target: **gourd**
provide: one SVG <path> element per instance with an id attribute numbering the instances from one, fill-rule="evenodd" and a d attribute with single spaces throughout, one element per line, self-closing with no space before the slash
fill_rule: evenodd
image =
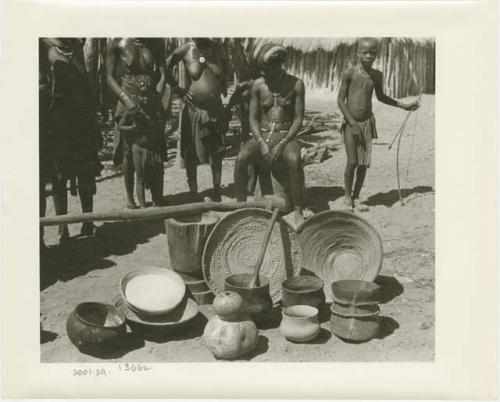
<path id="1" fill-rule="evenodd" d="M 213 316 L 206 325 L 202 339 L 206 346 L 217 359 L 230 359 L 238 357 L 248 353 L 256 347 L 258 342 L 258 334 L 256 325 L 250 318 L 248 314 L 243 312 L 243 300 L 240 295 L 233 292 L 224 292 L 216 296 L 213 305 L 213 309 L 217 315 Z"/>

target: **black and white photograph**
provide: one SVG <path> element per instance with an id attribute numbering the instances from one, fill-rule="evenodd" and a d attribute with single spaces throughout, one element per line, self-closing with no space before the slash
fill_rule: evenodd
<path id="1" fill-rule="evenodd" d="M 435 355 L 435 39 L 417 37 L 167 37 L 121 38 L 39 37 L 39 56 L 40 361 L 46 363 L 121 362 L 433 362 Z"/>

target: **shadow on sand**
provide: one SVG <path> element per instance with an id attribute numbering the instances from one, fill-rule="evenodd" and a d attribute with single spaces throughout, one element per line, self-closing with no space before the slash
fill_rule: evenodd
<path id="1" fill-rule="evenodd" d="M 108 269 L 116 264 L 106 257 L 114 255 L 126 255 L 131 253 L 136 249 L 138 244 L 143 244 L 164 231 L 164 225 L 162 221 L 145 221 L 141 222 L 123 222 L 105 223 L 97 228 L 95 236 L 81 238 L 75 237 L 63 246 L 56 246 L 48 248 L 40 252 L 40 291 L 60 280 L 64 282 L 85 274 L 93 270 Z"/>

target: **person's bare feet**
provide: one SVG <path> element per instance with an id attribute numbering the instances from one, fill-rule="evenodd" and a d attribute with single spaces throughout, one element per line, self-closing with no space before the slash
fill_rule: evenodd
<path id="1" fill-rule="evenodd" d="M 344 200 L 343 205 L 343 209 L 348 212 L 353 212 L 354 210 L 354 206 L 352 198 L 348 197 L 345 197 Z"/>
<path id="2" fill-rule="evenodd" d="M 294 223 L 297 229 L 305 220 L 303 212 L 301 208 L 296 207 L 294 211 Z"/>
<path id="3" fill-rule="evenodd" d="M 83 236 L 93 236 L 95 232 L 96 226 L 91 222 L 84 222 L 82 225 L 80 235 Z"/>
<path id="4" fill-rule="evenodd" d="M 358 199 L 357 198 L 354 202 L 354 207 L 355 205 L 356 210 L 362 213 L 369 211 L 369 207 L 363 202 Z"/>
<path id="5" fill-rule="evenodd" d="M 136 201 L 128 201 L 126 205 L 126 208 L 129 209 L 137 209 L 138 207 L 138 205 L 134 202 Z"/>

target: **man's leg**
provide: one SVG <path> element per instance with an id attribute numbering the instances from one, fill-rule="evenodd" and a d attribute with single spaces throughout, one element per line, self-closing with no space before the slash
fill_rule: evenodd
<path id="1" fill-rule="evenodd" d="M 288 174 L 291 201 L 294 207 L 295 223 L 297 226 L 304 221 L 303 212 L 303 194 L 304 184 L 303 182 L 304 178 L 302 170 L 300 147 L 297 141 L 292 141 L 286 145 L 283 151 L 282 157 L 282 161 Z"/>
<path id="2" fill-rule="evenodd" d="M 143 164 L 144 152 L 147 152 L 136 144 L 134 144 L 132 148 L 133 162 L 135 173 L 136 188 L 136 192 L 139 203 L 140 208 L 146 208 L 145 193 L 144 173 Z"/>
<path id="3" fill-rule="evenodd" d="M 198 193 L 197 174 L 197 162 L 195 157 L 188 152 L 184 159 L 188 185 L 190 192 L 194 195 Z"/>
<path id="4" fill-rule="evenodd" d="M 353 186 L 354 174 L 358 165 L 357 152 L 357 145 L 352 134 L 349 126 L 346 126 L 344 134 L 344 139 L 345 149 L 347 157 L 347 161 L 344 175 L 345 189 L 345 198 L 344 202 L 348 210 L 352 211 L 353 205 L 352 192 Z"/>
<path id="5" fill-rule="evenodd" d="M 122 169 L 127 197 L 127 208 L 136 208 L 137 206 L 135 202 L 133 191 L 134 191 L 134 167 L 132 155 L 132 151 L 129 149 L 124 149 L 129 146 L 126 147 L 124 143 L 123 158 Z"/>
<path id="6" fill-rule="evenodd" d="M 248 167 L 257 157 L 260 153 L 258 142 L 254 139 L 251 139 L 244 144 L 238 154 L 236 161 L 234 173 L 234 178 L 236 197 L 238 202 L 246 201 L 247 197 L 249 175 L 248 172 Z"/>
<path id="7" fill-rule="evenodd" d="M 93 168 L 90 166 L 87 170 L 78 176 L 78 191 L 81 203 L 82 213 L 93 212 L 93 196 L 95 192 L 95 178 Z M 93 222 L 83 222 L 81 230 L 81 234 L 85 236 L 93 236 L 95 228 Z"/>
<path id="8" fill-rule="evenodd" d="M 210 161 L 211 167 L 213 186 L 213 200 L 219 202 L 221 201 L 221 190 L 222 168 L 223 157 L 219 154 L 217 154 L 212 156 Z"/>
<path id="9" fill-rule="evenodd" d="M 40 217 L 44 217 L 46 213 L 46 198 L 45 187 L 46 183 L 44 179 L 45 178 L 40 177 L 39 182 L 39 215 Z M 40 226 L 40 234 L 39 232 L 40 240 L 39 238 L 40 244 L 40 248 L 43 249 L 46 247 L 44 241 L 44 230 L 43 226 Z"/>
<path id="10" fill-rule="evenodd" d="M 154 206 L 159 206 L 163 205 L 163 199 L 164 179 L 164 175 L 163 162 L 156 163 L 150 168 L 151 170 L 150 175 L 151 173 L 151 193 Z"/>
<path id="11" fill-rule="evenodd" d="M 354 185 L 353 196 L 353 201 L 355 205 L 357 210 L 361 212 L 365 212 L 369 210 L 368 206 L 360 201 L 359 198 L 360 193 L 365 179 L 367 170 L 367 166 L 362 165 L 358 165 L 356 172 L 356 180 Z"/>
<path id="12" fill-rule="evenodd" d="M 67 179 L 60 174 L 56 174 L 53 180 L 53 198 L 56 215 L 63 215 L 67 214 L 67 188 L 66 190 Z M 59 231 L 58 235 L 59 239 L 59 245 L 65 243 L 69 238 L 69 232 L 67 224 L 59 224 Z"/>

